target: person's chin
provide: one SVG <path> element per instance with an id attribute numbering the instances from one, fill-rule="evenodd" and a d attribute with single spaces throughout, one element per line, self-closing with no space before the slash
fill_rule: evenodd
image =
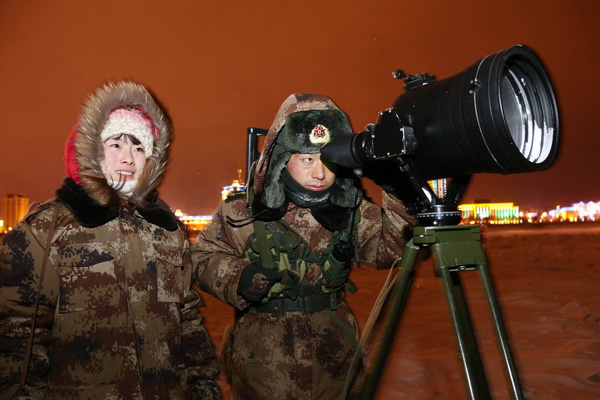
<path id="1" fill-rule="evenodd" d="M 105 175 L 105 177 L 108 181 L 121 182 L 136 181 L 138 178 L 138 176 L 134 174 L 135 175 L 126 175 L 116 174 L 116 178 L 110 175 Z"/>

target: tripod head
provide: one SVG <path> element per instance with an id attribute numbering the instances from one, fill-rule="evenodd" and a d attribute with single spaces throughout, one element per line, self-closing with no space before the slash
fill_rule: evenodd
<path id="1" fill-rule="evenodd" d="M 458 209 L 459 202 L 467 187 L 472 175 L 460 175 L 452 179 L 446 195 L 441 198 L 433 191 L 427 182 L 422 176 L 415 165 L 410 159 L 406 160 L 398 158 L 396 162 L 400 170 L 411 184 L 414 191 L 417 195 L 417 200 L 408 203 L 406 207 L 408 213 L 416 215 L 420 226 L 428 227 L 431 226 L 439 226 L 458 225 L 462 218 L 461 213 Z"/>

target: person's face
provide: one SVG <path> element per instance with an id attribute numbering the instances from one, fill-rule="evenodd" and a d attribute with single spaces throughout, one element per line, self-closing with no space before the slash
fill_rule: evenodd
<path id="1" fill-rule="evenodd" d="M 322 191 L 332 186 L 336 177 L 335 173 L 325 164 L 322 161 L 319 153 L 297 153 L 292 154 L 287 164 L 287 168 L 293 179 L 307 189 L 313 191 Z"/>
<path id="2" fill-rule="evenodd" d="M 137 180 L 143 171 L 146 161 L 146 156 L 144 151 L 144 147 L 140 144 L 134 144 L 126 134 L 119 137 L 110 138 L 104 142 L 104 160 L 106 168 L 105 176 L 108 180 L 117 181 Z"/>

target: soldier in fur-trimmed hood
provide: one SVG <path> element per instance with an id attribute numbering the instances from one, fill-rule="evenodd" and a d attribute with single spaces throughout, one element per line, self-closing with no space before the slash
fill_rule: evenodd
<path id="1" fill-rule="evenodd" d="M 219 372 L 213 345 L 201 323 L 199 294 L 191 288 L 192 271 L 186 232 L 167 205 L 159 199 L 156 191 L 165 172 L 171 138 L 170 122 L 145 87 L 130 81 L 106 84 L 87 99 L 78 122 L 67 139 L 64 158 L 67 176 L 53 199 L 39 206 L 8 234 L 2 243 L 0 278 L 0 398 L 10 398 L 14 393 L 34 399 L 149 399 L 220 398 L 220 392 L 214 381 Z M 34 315 L 35 335 L 31 330 Z"/>
<path id="2" fill-rule="evenodd" d="M 348 118 L 327 96 L 311 94 L 293 94 L 284 101 L 269 131 L 246 195 L 235 195 L 222 202 L 214 213 L 212 222 L 199 236 L 192 248 L 192 257 L 200 287 L 237 309 L 236 323 L 224 334 L 223 363 L 231 385 L 232 397 L 236 399 L 340 399 L 347 378 L 350 383 L 349 398 L 356 398 L 365 374 L 360 359 L 353 370 L 350 366 L 357 344 L 358 328 L 354 317 L 343 299 L 345 288 L 352 288 L 347 277 L 352 263 L 362 263 L 378 268 L 390 267 L 393 261 L 400 257 L 406 240 L 404 233 L 409 224 L 401 217 L 406 213 L 401 201 L 383 193 L 383 209 L 363 198 L 359 183 L 350 171 L 334 166 L 320 156 L 321 147 L 337 135 L 353 133 Z"/>
<path id="3" fill-rule="evenodd" d="M 323 190 L 306 190 L 296 185 L 287 172 L 286 166 L 292 154 L 304 153 L 318 155 L 322 146 L 330 141 L 336 135 L 352 133 L 349 121 L 344 112 L 338 109 L 331 99 L 321 95 L 307 94 L 297 94 L 289 97 L 282 105 L 266 137 L 263 150 L 257 164 L 254 175 L 253 189 L 256 195 L 252 205 L 252 211 L 255 217 L 262 220 L 279 219 L 284 215 L 290 202 L 309 208 L 317 220 L 333 230 L 340 230 L 347 225 L 350 211 L 360 200 L 361 195 L 354 176 L 346 174 L 342 176 L 340 170 L 331 185 Z M 331 164 L 326 168 L 334 168 Z"/>

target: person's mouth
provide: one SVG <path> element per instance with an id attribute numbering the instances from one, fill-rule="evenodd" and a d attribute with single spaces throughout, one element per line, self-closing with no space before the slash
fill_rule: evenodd
<path id="1" fill-rule="evenodd" d="M 134 173 L 135 172 L 123 170 L 117 170 L 116 172 L 119 178 L 119 180 L 129 180 L 133 179 Z"/>

